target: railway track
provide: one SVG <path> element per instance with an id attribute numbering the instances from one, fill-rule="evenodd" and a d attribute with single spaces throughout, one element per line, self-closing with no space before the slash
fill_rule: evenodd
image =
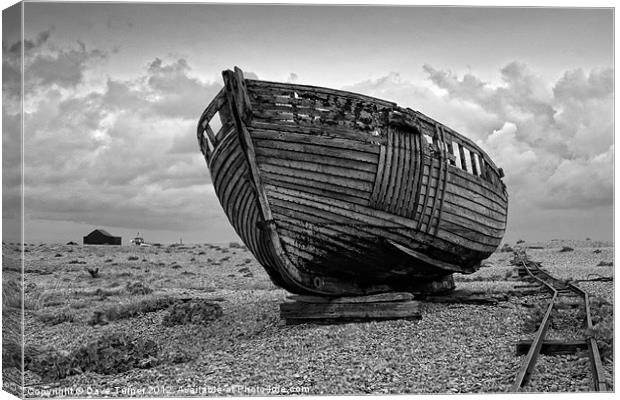
<path id="1" fill-rule="evenodd" d="M 582 334 L 587 346 L 593 387 L 595 391 L 609 391 L 605 381 L 603 367 L 597 343 L 589 332 L 592 332 L 592 318 L 590 310 L 590 303 L 588 294 L 577 286 L 552 276 L 541 268 L 540 264 L 529 260 L 525 252 L 515 253 L 515 258 L 522 270 L 520 275 L 531 279 L 548 291 L 551 296 L 544 315 L 537 330 L 524 360 L 517 374 L 511 389 L 512 392 L 518 392 L 525 388 L 533 374 L 546 337 L 549 333 L 553 313 L 557 313 L 562 306 L 571 305 L 579 307 L 583 312 L 577 314 L 581 319 L 573 319 L 573 324 L 581 324 L 577 328 Z M 580 301 L 579 305 L 575 304 L 575 300 Z"/>

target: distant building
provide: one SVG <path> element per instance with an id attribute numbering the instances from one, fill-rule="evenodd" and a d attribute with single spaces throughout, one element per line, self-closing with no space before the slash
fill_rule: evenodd
<path id="1" fill-rule="evenodd" d="M 145 243 L 144 239 L 143 238 L 140 234 L 139 232 L 138 232 L 136 237 L 130 241 L 134 245 L 141 245 Z"/>
<path id="2" fill-rule="evenodd" d="M 121 237 L 112 235 L 106 231 L 102 229 L 96 229 L 86 236 L 83 237 L 83 244 L 95 244 L 100 245 L 104 244 L 117 245 L 121 245 Z"/>

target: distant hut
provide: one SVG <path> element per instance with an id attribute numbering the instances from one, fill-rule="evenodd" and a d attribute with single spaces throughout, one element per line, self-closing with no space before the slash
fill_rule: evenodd
<path id="1" fill-rule="evenodd" d="M 83 244 L 104 244 L 117 245 L 121 245 L 121 236 L 114 236 L 102 229 L 96 229 L 86 236 L 83 237 Z"/>

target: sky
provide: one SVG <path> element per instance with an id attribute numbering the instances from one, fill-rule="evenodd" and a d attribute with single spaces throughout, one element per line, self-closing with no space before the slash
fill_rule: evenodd
<path id="1" fill-rule="evenodd" d="M 127 241 L 139 230 L 148 241 L 162 242 L 222 242 L 238 240 L 215 195 L 206 165 L 195 140 L 196 124 L 201 113 L 222 86 L 221 71 L 238 65 L 249 77 L 344 89 L 386 99 L 429 115 L 477 142 L 503 170 L 510 200 L 506 241 L 565 239 L 611 240 L 613 235 L 614 77 L 612 9 L 420 7 L 89 3 L 26 3 L 24 22 L 24 211 L 26 243 L 79 241 L 94 228 L 104 228 Z M 19 208 L 19 160 L 3 153 L 3 226 L 13 226 Z M 4 84 L 3 89 L 3 131 L 19 132 L 18 85 Z M 2 40 L 4 78 L 19 76 L 20 37 L 6 30 Z M 4 135 L 3 148 L 17 147 L 19 135 Z M 6 229 L 4 241 L 16 241 Z"/>

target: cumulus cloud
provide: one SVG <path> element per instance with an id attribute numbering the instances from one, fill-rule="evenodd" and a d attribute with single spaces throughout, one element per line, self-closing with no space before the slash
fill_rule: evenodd
<path id="1" fill-rule="evenodd" d="M 578 210 L 583 211 L 604 207 L 611 213 L 613 190 L 613 69 L 601 69 L 586 71 L 581 69 L 566 71 L 557 82 L 546 82 L 522 62 L 511 62 L 499 70 L 501 84 L 494 86 L 482 80 L 470 72 L 460 76 L 450 71 L 424 65 L 431 86 L 404 81 L 398 73 L 391 73 L 379 79 L 370 80 L 345 88 L 394 101 L 402 106 L 414 108 L 444 123 L 476 141 L 505 171 L 511 202 L 511 218 L 519 218 L 527 213 L 564 212 L 564 217 Z"/>
<path id="2" fill-rule="evenodd" d="M 288 79 L 287 77 L 287 82 L 291 83 L 295 83 L 297 81 L 298 77 L 299 76 L 295 73 L 290 73 Z"/>
<path id="3" fill-rule="evenodd" d="M 206 218 L 222 213 L 211 187 L 209 175 L 196 140 L 196 122 L 202 111 L 221 88 L 221 82 L 205 82 L 192 75 L 189 63 L 183 59 L 165 60 L 157 57 L 146 65 L 141 75 L 125 80 L 108 78 L 101 87 L 88 87 L 83 78 L 92 63 L 105 61 L 105 53 L 81 45 L 68 49 L 48 45 L 47 38 L 33 40 L 32 52 L 25 65 L 29 81 L 38 83 L 37 90 L 27 91 L 28 105 L 25 114 L 25 190 L 26 214 L 29 219 L 57 220 L 141 229 L 200 229 Z M 50 72 L 58 67 L 64 72 Z"/>

